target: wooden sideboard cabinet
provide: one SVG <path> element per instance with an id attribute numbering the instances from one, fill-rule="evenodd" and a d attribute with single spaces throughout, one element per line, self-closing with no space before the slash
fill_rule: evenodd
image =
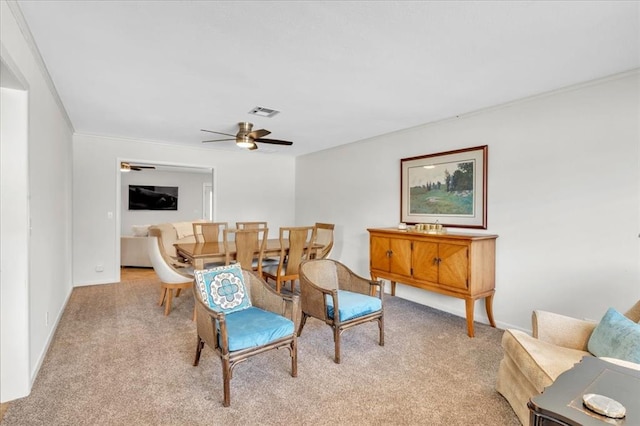
<path id="1" fill-rule="evenodd" d="M 465 305 L 468 335 L 474 337 L 474 310 L 475 300 L 484 298 L 487 315 L 491 326 L 495 327 L 492 309 L 493 297 L 495 290 L 495 243 L 497 235 L 458 233 L 432 234 L 418 231 L 400 230 L 393 228 L 368 229 L 370 236 L 370 272 L 373 279 L 383 278 L 391 281 L 391 294 L 395 296 L 397 282 L 465 300 Z"/>

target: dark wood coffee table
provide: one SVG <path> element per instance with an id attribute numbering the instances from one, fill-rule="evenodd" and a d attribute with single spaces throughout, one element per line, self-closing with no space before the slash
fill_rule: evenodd
<path id="1" fill-rule="evenodd" d="M 543 393 L 531 399 L 528 404 L 530 411 L 530 426 L 557 425 L 582 426 L 604 426 L 608 425 L 625 426 L 640 425 L 640 371 L 623 367 L 592 357 L 584 357 L 581 362 L 559 376 L 552 385 L 546 388 Z M 595 413 L 585 407 L 582 402 L 582 396 L 588 393 L 601 394 L 617 401 L 626 407 L 626 416 L 621 419 L 613 419 Z"/>

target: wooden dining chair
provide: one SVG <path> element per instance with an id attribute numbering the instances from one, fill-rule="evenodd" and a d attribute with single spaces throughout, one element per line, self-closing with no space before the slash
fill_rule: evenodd
<path id="1" fill-rule="evenodd" d="M 292 294 L 295 290 L 295 284 L 299 277 L 299 266 L 302 261 L 311 258 L 312 248 L 316 235 L 314 226 L 306 226 L 304 227 L 281 227 L 279 232 L 280 248 L 281 246 L 279 261 L 277 265 L 273 265 L 265 266 L 263 270 L 263 276 L 268 283 L 269 278 L 276 282 L 276 291 L 280 293 L 284 282 L 290 281 Z"/>
<path id="2" fill-rule="evenodd" d="M 253 229 L 268 228 L 266 221 L 255 221 L 253 222 L 236 222 L 236 227 L 239 229 Z M 262 262 L 262 266 L 277 265 L 279 260 L 274 257 L 265 257 Z M 256 243 L 257 245 L 257 240 Z"/>
<path id="3" fill-rule="evenodd" d="M 263 261 L 268 235 L 268 228 L 260 228 L 258 229 L 225 229 L 223 232 L 223 241 L 225 252 L 225 262 L 227 266 L 233 263 L 239 263 L 243 269 L 252 270 L 257 272 L 259 276 L 262 276 Z M 231 246 L 231 241 L 235 241 L 235 252 Z M 232 254 L 235 253 L 235 258 Z"/>
<path id="4" fill-rule="evenodd" d="M 316 238 L 315 243 L 323 246 L 315 251 L 315 259 L 323 259 L 327 258 L 331 251 L 334 243 L 334 231 L 335 225 L 327 223 L 320 223 L 316 222 L 314 226 L 316 231 Z"/>
<path id="5" fill-rule="evenodd" d="M 222 236 L 222 232 L 228 227 L 228 222 L 197 222 L 193 224 L 193 232 L 197 243 L 210 242 L 216 242 L 220 241 L 220 237 Z"/>

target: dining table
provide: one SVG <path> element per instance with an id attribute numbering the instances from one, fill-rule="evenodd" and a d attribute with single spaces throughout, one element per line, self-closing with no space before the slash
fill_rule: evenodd
<path id="1" fill-rule="evenodd" d="M 224 243 L 221 241 L 217 242 L 181 243 L 174 244 L 177 254 L 193 265 L 194 269 L 204 269 L 204 264 L 211 262 L 224 262 L 226 258 Z M 267 239 L 267 242 L 264 254 L 265 258 L 269 256 L 280 256 L 281 252 L 281 248 L 280 239 L 277 238 L 273 239 Z M 235 258 L 235 242 L 231 241 L 228 243 L 231 259 Z M 318 249 L 322 248 L 322 244 L 314 243 L 312 249 L 314 254 Z M 285 256 L 288 250 L 288 242 L 285 240 Z"/>

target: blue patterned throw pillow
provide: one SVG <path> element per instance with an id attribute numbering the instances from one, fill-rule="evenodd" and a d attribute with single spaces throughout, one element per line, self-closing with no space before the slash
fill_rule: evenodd
<path id="1" fill-rule="evenodd" d="M 242 271 L 240 264 L 235 264 L 210 269 L 194 271 L 197 290 L 200 294 L 202 300 L 206 301 L 208 305 L 212 310 L 226 314 L 242 310 L 251 307 L 251 302 L 246 288 L 244 283 Z"/>
<path id="2" fill-rule="evenodd" d="M 640 363 L 640 325 L 634 322 L 613 308 L 609 308 L 600 322 L 593 331 L 588 343 L 588 349 L 594 356 L 603 357 L 616 358 L 636 363 Z"/>

